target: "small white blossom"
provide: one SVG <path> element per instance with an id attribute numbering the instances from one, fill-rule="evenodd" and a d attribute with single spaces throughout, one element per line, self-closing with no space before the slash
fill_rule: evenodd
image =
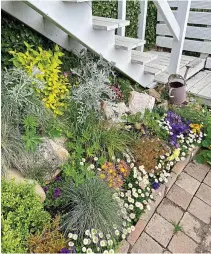
<path id="1" fill-rule="evenodd" d="M 67 244 L 71 247 L 73 247 L 74 246 L 74 242 L 71 241 Z"/>

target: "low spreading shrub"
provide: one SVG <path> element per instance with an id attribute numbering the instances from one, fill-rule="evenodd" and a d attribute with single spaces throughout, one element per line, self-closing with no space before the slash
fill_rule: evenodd
<path id="1" fill-rule="evenodd" d="M 156 169 L 155 168 L 157 165 L 158 160 L 161 156 L 167 154 L 165 153 L 169 153 L 170 149 L 164 141 L 156 137 L 152 138 L 146 137 L 141 138 L 133 147 L 133 150 L 136 161 L 140 167 L 141 166 L 144 165 L 146 172 L 151 172 Z"/>
<path id="2" fill-rule="evenodd" d="M 44 211 L 43 206 L 38 197 L 35 193 L 33 185 L 27 184 L 20 184 L 3 180 L 2 183 L 2 196 L 1 200 L 2 210 L 2 253 L 24 253 L 28 251 L 27 243 L 27 239 L 29 235 L 42 230 L 44 226 L 50 222 L 50 216 L 48 212 Z"/>
<path id="3" fill-rule="evenodd" d="M 60 227 L 59 225 L 60 221 L 60 217 L 58 215 L 49 225 L 45 226 L 42 232 L 37 232 L 36 234 L 30 235 L 27 241 L 29 247 L 30 253 L 57 253 L 63 249 L 67 244 L 67 241 L 64 236 L 60 231 Z"/>

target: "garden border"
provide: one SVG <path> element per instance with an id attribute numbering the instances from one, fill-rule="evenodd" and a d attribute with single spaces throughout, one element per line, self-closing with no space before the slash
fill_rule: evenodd
<path id="1" fill-rule="evenodd" d="M 192 159 L 200 149 L 200 147 L 195 147 L 193 151 L 189 153 L 188 157 L 183 161 L 180 161 L 176 163 L 172 169 L 171 174 L 168 180 L 169 180 L 168 183 L 163 184 L 159 189 L 155 191 L 154 199 L 155 199 L 154 203 L 152 204 L 151 209 L 152 210 L 148 211 L 142 215 L 141 216 L 135 226 L 135 230 L 129 234 L 127 240 L 125 240 L 121 241 L 117 253 L 128 253 L 136 242 L 141 234 L 143 232 L 149 221 L 153 215 L 156 209 L 168 192 L 177 179 L 178 177 Z"/>

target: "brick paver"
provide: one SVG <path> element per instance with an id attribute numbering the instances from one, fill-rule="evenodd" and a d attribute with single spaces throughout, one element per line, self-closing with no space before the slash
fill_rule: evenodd
<path id="1" fill-rule="evenodd" d="M 173 234 L 173 229 L 174 229 L 173 225 L 169 223 L 169 222 L 159 215 L 158 214 L 154 214 L 146 228 L 146 232 L 153 238 L 163 246 L 166 247 L 168 244 Z"/>
<path id="2" fill-rule="evenodd" d="M 144 231 L 134 246 L 131 251 L 133 253 L 161 253 L 163 252 L 163 248 L 153 239 L 147 234 Z"/>
<path id="3" fill-rule="evenodd" d="M 211 187 L 211 170 L 207 175 L 205 179 L 204 178 L 204 183 Z"/>
<path id="4" fill-rule="evenodd" d="M 198 191 L 197 190 L 196 196 L 211 206 L 211 187 L 210 187 L 207 185 L 203 183 L 202 183 Z"/>
<path id="5" fill-rule="evenodd" d="M 200 182 L 186 173 L 184 172 L 182 172 L 180 176 L 179 175 L 177 182 L 176 180 L 176 185 L 177 185 L 182 188 L 186 191 L 192 195 L 194 195 L 200 185 Z"/>
<path id="6" fill-rule="evenodd" d="M 202 221 L 207 224 L 211 223 L 210 222 L 211 214 L 211 207 L 207 204 L 201 200 L 196 197 L 194 197 L 188 209 L 189 212 Z"/>
<path id="7" fill-rule="evenodd" d="M 209 170 L 210 169 L 209 165 L 205 164 L 199 164 L 196 162 L 192 162 L 188 164 L 184 171 L 199 181 L 202 182 Z"/>
<path id="8" fill-rule="evenodd" d="M 169 250 L 174 253 L 195 253 L 196 247 L 197 249 L 197 244 L 190 238 L 187 236 L 182 232 L 177 232 L 179 233 L 175 234 L 170 243 L 168 247 Z"/>
<path id="9" fill-rule="evenodd" d="M 192 197 L 192 195 L 180 187 L 174 184 L 170 191 L 168 192 L 167 197 L 169 199 L 179 206 L 183 208 L 184 209 L 186 209 L 191 201 Z"/>
<path id="10" fill-rule="evenodd" d="M 201 235 L 202 231 L 201 233 L 203 227 L 203 223 L 198 220 L 191 215 L 190 213 L 186 212 L 183 217 L 180 223 L 180 224 L 182 227 L 182 231 L 187 235 L 197 242 L 200 243 L 201 239 L 200 235 Z"/>
<path id="11" fill-rule="evenodd" d="M 170 185 L 169 183 L 162 185 L 159 191 L 162 195 L 156 197 L 156 203 L 152 205 L 152 210 L 141 216 L 140 220 L 137 225 L 136 229 L 128 238 L 124 245 L 128 248 L 128 242 L 130 245 L 130 252 L 135 253 L 207 253 L 211 252 L 211 168 L 207 165 L 201 165 L 195 162 L 190 162 L 177 179 L 176 171 L 181 171 L 181 164 L 179 164 L 174 168 L 172 177 L 170 179 Z M 174 231 L 176 224 L 181 226 L 181 230 L 176 233 Z"/>
<path id="12" fill-rule="evenodd" d="M 168 199 L 166 197 L 159 206 L 157 210 L 158 215 L 159 214 L 171 223 L 178 223 L 182 217 L 183 215 L 183 210 L 174 203 Z"/>

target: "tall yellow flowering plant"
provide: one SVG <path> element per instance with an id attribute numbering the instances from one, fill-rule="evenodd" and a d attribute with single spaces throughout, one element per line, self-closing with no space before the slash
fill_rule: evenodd
<path id="1" fill-rule="evenodd" d="M 65 102 L 69 95 L 69 88 L 68 79 L 61 73 L 60 66 L 63 62 L 59 59 L 64 55 L 56 44 L 54 52 L 50 50 L 46 51 L 41 48 L 42 47 L 38 47 L 38 51 L 34 50 L 28 43 L 24 42 L 27 48 L 25 53 L 13 51 L 8 52 L 13 55 L 12 61 L 15 67 L 22 68 L 26 70 L 28 74 L 33 75 L 38 79 L 44 82 L 45 85 L 42 87 L 37 87 L 35 88 L 47 108 L 51 109 L 55 115 L 62 115 L 66 104 Z"/>

